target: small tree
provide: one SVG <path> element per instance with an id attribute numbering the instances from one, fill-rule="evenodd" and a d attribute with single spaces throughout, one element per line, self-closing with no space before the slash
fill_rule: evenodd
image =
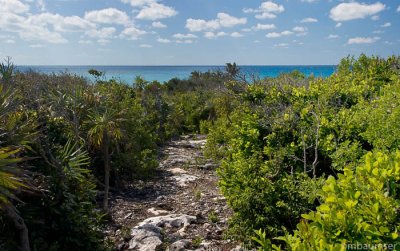
<path id="1" fill-rule="evenodd" d="M 120 125 L 123 120 L 122 116 L 123 112 L 118 112 L 107 110 L 103 113 L 96 111 L 88 115 L 89 119 L 88 123 L 90 127 L 88 134 L 89 143 L 95 147 L 102 149 L 104 164 L 104 191 L 103 210 L 108 213 L 108 198 L 109 190 L 110 168 L 110 148 L 113 141 L 116 142 L 122 138 L 122 131 Z"/>

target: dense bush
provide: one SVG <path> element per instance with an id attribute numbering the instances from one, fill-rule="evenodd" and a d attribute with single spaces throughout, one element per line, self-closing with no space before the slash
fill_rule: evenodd
<path id="1" fill-rule="evenodd" d="M 384 244 L 393 246 L 399 239 L 398 230 L 400 226 L 399 217 L 400 200 L 398 196 L 400 175 L 400 151 L 387 155 L 380 152 L 370 153 L 365 156 L 364 163 L 357 166 L 355 170 L 345 167 L 343 173 L 338 175 L 338 180 L 331 176 L 327 179 L 319 194 L 321 205 L 317 207 L 316 211 L 302 215 L 303 219 L 298 225 L 293 235 L 287 235 L 278 239 L 284 240 L 289 250 L 345 250 L 348 244 L 351 250 L 351 245 L 369 245 L 369 250 L 376 243 L 376 250 L 384 250 Z"/>
<path id="2" fill-rule="evenodd" d="M 345 170 L 355 168 L 362 160 L 362 156 L 371 150 L 392 151 L 398 148 L 398 122 L 399 68 L 400 59 L 395 57 L 384 59 L 362 55 L 357 59 L 349 57 L 342 60 L 335 74 L 326 79 L 314 78 L 306 78 L 298 74 L 284 74 L 274 79 L 267 79 L 239 88 L 232 88 L 235 84 L 226 85 L 228 92 L 235 97 L 235 108 L 230 110 L 226 116 L 220 116 L 209 129 L 208 154 L 221 160 L 221 167 L 219 171 L 221 188 L 234 212 L 231 233 L 238 238 L 248 240 L 254 235 L 253 229 L 261 230 L 266 240 L 295 230 L 303 215 L 318 208 L 323 200 L 318 196 L 322 186 L 328 181 L 342 176 Z M 282 244 L 281 240 L 273 239 L 271 243 Z"/>

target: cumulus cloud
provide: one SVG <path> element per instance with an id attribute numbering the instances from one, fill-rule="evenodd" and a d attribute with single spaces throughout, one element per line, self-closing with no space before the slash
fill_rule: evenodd
<path id="1" fill-rule="evenodd" d="M 137 15 L 136 18 L 140 19 L 149 20 L 155 20 L 167 18 L 177 15 L 179 13 L 173 8 L 159 3 L 153 2 L 148 5 L 142 8 Z"/>
<path id="2" fill-rule="evenodd" d="M 174 34 L 173 37 L 177 39 L 186 39 L 197 38 L 197 36 L 193 34 L 186 34 L 176 33 L 178 34 Z"/>
<path id="3" fill-rule="evenodd" d="M 89 21 L 102 24 L 116 24 L 127 25 L 131 23 L 129 16 L 124 12 L 114 8 L 106 8 L 108 9 L 96 10 L 90 11 L 85 13 L 84 18 Z"/>
<path id="4" fill-rule="evenodd" d="M 32 21 L 32 19 L 10 12 L 0 12 L 0 30 L 16 33 L 21 39 L 29 41 L 44 41 L 50 43 L 65 43 L 69 41 L 60 34 L 61 33 L 50 30 L 47 26 L 48 23 L 36 23 Z"/>
<path id="5" fill-rule="evenodd" d="M 276 29 L 276 26 L 273 24 L 262 24 L 258 23 L 257 25 L 252 27 L 251 30 L 259 31 L 260 30 L 265 30 Z"/>
<path id="6" fill-rule="evenodd" d="M 348 40 L 348 44 L 369 44 L 374 43 L 380 39 L 380 37 L 354 37 L 356 38 L 351 38 Z"/>
<path id="7" fill-rule="evenodd" d="M 389 22 L 384 23 L 386 24 L 381 25 L 381 27 L 386 28 L 391 26 L 391 23 Z"/>
<path id="8" fill-rule="evenodd" d="M 42 44 L 32 44 L 28 46 L 31 48 L 42 48 L 45 46 Z"/>
<path id="9" fill-rule="evenodd" d="M 283 6 L 275 3 L 271 1 L 268 1 L 261 3 L 261 5 L 256 9 L 249 8 L 243 9 L 244 14 L 245 13 L 258 13 L 254 16 L 258 19 L 272 19 L 277 17 L 277 14 L 281 13 L 285 10 Z"/>
<path id="10" fill-rule="evenodd" d="M 222 36 L 227 36 L 228 34 L 224 32 L 220 32 L 216 33 L 209 31 L 204 33 L 204 37 L 210 39 L 215 39 Z"/>
<path id="11" fill-rule="evenodd" d="M 102 39 L 111 38 L 114 34 L 116 32 L 116 28 L 112 27 L 103 27 L 105 28 L 95 29 L 89 30 L 85 32 L 86 35 L 93 38 L 98 38 Z"/>
<path id="12" fill-rule="evenodd" d="M 0 0 L 0 13 L 25 13 L 29 11 L 29 5 L 26 4 L 18 0 Z"/>
<path id="13" fill-rule="evenodd" d="M 400 4 L 397 9 L 397 12 L 400 12 Z"/>
<path id="14" fill-rule="evenodd" d="M 355 2 L 351 2 L 349 3 L 341 3 L 330 10 L 330 18 L 335 21 L 337 22 L 346 21 L 357 19 L 361 19 L 366 18 L 366 17 L 375 15 L 385 9 L 385 5 L 379 2 L 374 3 L 369 5 L 367 4 Z"/>
<path id="15" fill-rule="evenodd" d="M 244 36 L 240 33 L 238 32 L 234 32 L 230 34 L 230 36 L 236 38 L 242 37 Z"/>
<path id="16" fill-rule="evenodd" d="M 26 21 L 28 23 L 39 26 L 53 26 L 54 30 L 62 32 L 69 31 L 85 31 L 89 29 L 95 29 L 96 25 L 80 17 L 76 16 L 62 16 L 58 14 L 54 14 L 45 12 L 46 13 L 42 13 L 28 17 Z"/>
<path id="17" fill-rule="evenodd" d="M 314 18 L 308 17 L 310 18 L 305 18 L 300 21 L 302 23 L 313 23 L 318 22 L 318 20 Z"/>
<path id="18" fill-rule="evenodd" d="M 271 32 L 266 34 L 266 37 L 269 38 L 279 38 L 279 37 L 292 35 L 294 32 L 287 30 L 280 32 Z"/>
<path id="19" fill-rule="evenodd" d="M 171 43 L 171 40 L 162 38 L 158 38 L 157 41 L 157 42 L 162 43 Z"/>
<path id="20" fill-rule="evenodd" d="M 186 28 L 188 29 L 192 32 L 207 31 L 211 31 L 219 29 L 225 27 L 231 27 L 242 24 L 246 24 L 248 19 L 244 18 L 239 18 L 228 15 L 230 14 L 222 13 L 218 13 L 217 15 L 217 19 L 206 21 L 208 20 L 198 19 L 193 19 L 191 18 L 186 20 Z"/>
<path id="21" fill-rule="evenodd" d="M 338 28 L 340 28 L 342 25 L 342 23 L 338 22 L 340 23 L 337 23 L 335 27 Z"/>
<path id="22" fill-rule="evenodd" d="M 157 28 L 161 28 L 159 29 L 166 28 L 167 28 L 167 26 L 161 22 L 157 21 L 158 22 L 152 22 L 152 27 Z"/>
<path id="23" fill-rule="evenodd" d="M 179 44 L 191 44 L 195 41 L 188 39 L 184 40 L 176 40 L 175 42 Z"/>
<path id="24" fill-rule="evenodd" d="M 326 38 L 330 39 L 334 39 L 339 38 L 339 36 L 335 34 L 331 34 Z"/>
<path id="25" fill-rule="evenodd" d="M 274 47 L 277 48 L 289 48 L 289 44 L 287 43 L 278 43 L 280 44 L 275 44 Z"/>
<path id="26" fill-rule="evenodd" d="M 135 27 L 129 27 L 127 28 L 126 28 L 121 32 L 120 37 L 125 38 L 129 40 L 135 40 L 139 39 L 139 37 L 146 34 L 148 32 L 139 29 Z"/>
<path id="27" fill-rule="evenodd" d="M 307 31 L 307 28 L 305 27 L 299 26 L 297 26 L 292 29 L 292 30 L 296 32 L 303 33 Z"/>

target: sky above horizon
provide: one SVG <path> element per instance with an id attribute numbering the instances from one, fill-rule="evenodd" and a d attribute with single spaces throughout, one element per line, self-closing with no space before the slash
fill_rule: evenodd
<path id="1" fill-rule="evenodd" d="M 20 65 L 222 65 L 228 62 L 235 62 L 241 65 L 304 65 L 337 64 L 341 58 L 351 54 L 357 56 L 362 53 L 384 57 L 400 54 L 400 0 L 359 1 L 344 0 L 249 0 L 245 1 L 233 0 L 0 0 L 0 59 L 10 56 L 15 64 Z"/>

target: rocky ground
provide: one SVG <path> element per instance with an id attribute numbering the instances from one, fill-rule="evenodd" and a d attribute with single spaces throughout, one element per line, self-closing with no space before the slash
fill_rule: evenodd
<path id="1" fill-rule="evenodd" d="M 238 244 L 223 237 L 227 226 L 227 220 L 231 213 L 224 197 L 220 194 L 217 184 L 217 177 L 215 173 L 216 165 L 203 157 L 202 150 L 206 142 L 206 137 L 199 135 L 195 136 L 185 136 L 178 140 L 170 142 L 163 150 L 164 158 L 161 162 L 156 174 L 150 181 L 138 182 L 122 193 L 111 195 L 111 213 L 113 221 L 107 232 L 110 239 L 115 242 L 117 250 L 139 250 L 143 251 L 160 250 L 233 250 Z"/>

